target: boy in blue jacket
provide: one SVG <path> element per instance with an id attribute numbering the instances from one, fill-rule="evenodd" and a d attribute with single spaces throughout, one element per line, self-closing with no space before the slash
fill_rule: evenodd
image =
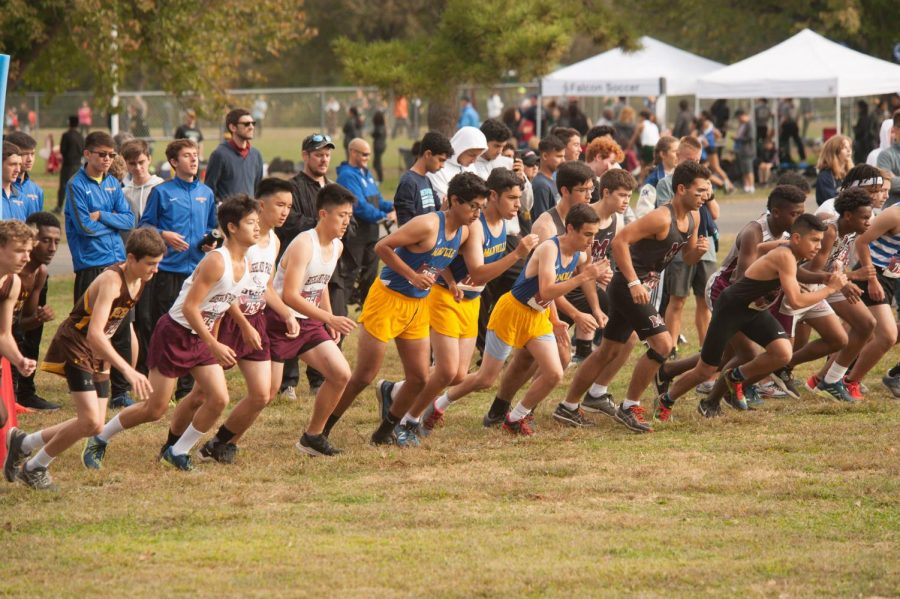
<path id="1" fill-rule="evenodd" d="M 201 245 L 206 235 L 217 227 L 215 196 L 213 190 L 199 180 L 199 146 L 191 139 L 177 139 L 166 147 L 166 157 L 175 176 L 170 180 L 160 184 L 151 191 L 138 226 L 151 226 L 157 229 L 167 246 L 167 251 L 159 267 L 159 273 L 148 283 L 148 287 L 137 306 L 137 327 L 141 354 L 144 358 L 156 323 L 172 306 L 186 280 L 213 245 Z M 188 375 L 179 379 L 176 395 L 179 399 L 189 392 L 194 382 Z M 142 359 L 140 363 L 144 369 L 146 361 Z"/>
<path id="2" fill-rule="evenodd" d="M 134 216 L 124 195 L 120 182 L 107 172 L 116 156 L 114 140 L 107 132 L 95 131 L 87 136 L 83 153 L 85 164 L 66 184 L 65 228 L 75 274 L 73 302 L 77 303 L 94 279 L 110 265 L 126 261 L 126 254 L 120 231 L 132 230 L 134 223 Z M 132 328 L 130 324 L 134 315 L 130 314 L 110 340 L 117 351 L 127 362 L 132 362 L 131 342 Z M 113 368 L 111 372 L 111 407 L 121 407 L 129 402 L 130 384 L 118 370 Z"/>
<path id="3" fill-rule="evenodd" d="M 379 224 L 383 221 L 396 222 L 393 204 L 384 199 L 372 174 L 367 167 L 371 153 L 369 145 L 363 138 L 354 138 L 348 145 L 349 159 L 337 168 L 337 183 L 351 191 L 356 198 L 353 208 L 353 214 L 357 224 L 355 235 L 345 237 L 344 248 L 337 270 L 329 285 L 333 313 L 342 316 L 347 316 L 347 304 L 353 291 L 354 285 L 358 279 L 360 297 L 359 306 L 363 303 L 368 289 L 374 281 L 377 271 L 378 259 L 373 248 L 379 237 Z"/>

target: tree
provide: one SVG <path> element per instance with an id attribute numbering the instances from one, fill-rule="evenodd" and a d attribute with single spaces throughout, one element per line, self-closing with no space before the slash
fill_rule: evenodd
<path id="1" fill-rule="evenodd" d="M 226 90 L 241 74 L 252 79 L 254 71 L 241 73 L 242 66 L 264 56 L 271 57 L 314 33 L 306 26 L 302 0 L 198 0 L 191 2 L 176 0 L 8 0 L 0 15 L 0 51 L 12 55 L 11 88 L 24 84 L 31 89 L 57 93 L 85 84 L 91 86 L 100 104 L 108 104 L 116 87 L 128 83 L 140 89 L 148 79 L 178 97 L 193 96 L 198 107 L 219 108 L 227 104 Z"/>
<path id="2" fill-rule="evenodd" d="M 576 34 L 589 34 L 594 42 L 608 47 L 618 45 L 634 47 L 634 36 L 621 12 L 612 10 L 607 2 L 587 0 L 488 0 L 475 4 L 465 0 L 448 0 L 433 27 L 418 30 L 403 37 L 383 41 L 361 42 L 342 37 L 334 42 L 335 50 L 349 79 L 360 85 L 373 85 L 392 93 L 423 96 L 428 102 L 428 124 L 431 129 L 451 133 L 455 127 L 455 92 L 459 85 L 493 84 L 514 71 L 520 80 L 528 80 L 543 75 L 553 68 L 568 49 Z"/>

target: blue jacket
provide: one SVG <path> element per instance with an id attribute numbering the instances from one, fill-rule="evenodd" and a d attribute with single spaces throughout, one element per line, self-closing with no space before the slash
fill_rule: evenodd
<path id="1" fill-rule="evenodd" d="M 19 220 L 24 222 L 28 214 L 27 210 L 28 203 L 25 197 L 21 195 L 14 182 L 11 186 L 11 194 L 8 196 L 5 190 L 0 189 L 0 219 L 5 220 Z"/>
<path id="2" fill-rule="evenodd" d="M 19 195 L 25 197 L 27 217 L 36 212 L 43 211 L 44 201 L 44 193 L 41 187 L 37 185 L 29 175 L 26 173 L 13 183 L 13 187 L 17 189 Z"/>
<path id="3" fill-rule="evenodd" d="M 393 203 L 389 202 L 384 199 L 374 178 L 368 169 L 354 167 L 343 161 L 337 168 L 337 183 L 343 186 L 353 193 L 356 198 L 353 208 L 353 213 L 358 225 L 357 234 L 365 238 L 378 237 L 378 222 L 385 218 L 388 213 L 394 210 Z"/>
<path id="4" fill-rule="evenodd" d="M 190 183 L 176 177 L 154 187 L 151 191 L 138 226 L 152 226 L 161 231 L 172 231 L 181 234 L 190 247 L 181 253 L 169 248 L 159 267 L 161 271 L 183 274 L 191 274 L 205 255 L 200 248 L 200 242 L 208 232 L 216 228 L 217 224 L 215 196 L 212 189 L 196 179 Z"/>
<path id="5" fill-rule="evenodd" d="M 461 112 L 460 116 L 457 123 L 457 128 L 461 128 L 466 126 L 470 126 L 478 128 L 481 123 L 479 114 L 471 104 L 465 107 Z"/>
<path id="6" fill-rule="evenodd" d="M 118 231 L 126 231 L 133 228 L 134 216 L 117 179 L 108 174 L 99 182 L 90 178 L 83 167 L 68 181 L 66 188 L 65 217 L 65 229 L 75 272 L 94 267 L 103 267 L 124 261 L 126 257 L 123 243 Z M 89 215 L 99 210 L 99 220 L 92 220 Z"/>

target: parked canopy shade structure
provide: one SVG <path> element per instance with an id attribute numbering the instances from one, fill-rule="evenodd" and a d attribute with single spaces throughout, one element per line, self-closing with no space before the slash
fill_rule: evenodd
<path id="1" fill-rule="evenodd" d="M 785 98 L 856 97 L 900 91 L 900 66 L 847 48 L 808 29 L 805 29 L 792 37 L 760 53 L 717 71 L 700 77 L 697 87 L 697 96 L 704 98 Z"/>
<path id="2" fill-rule="evenodd" d="M 722 64 L 687 52 L 644 35 L 639 41 L 642 48 L 632 53 L 616 48 L 555 71 L 541 80 L 541 94 L 547 96 L 632 96 L 695 95 L 697 79 L 701 76 L 722 69 Z"/>

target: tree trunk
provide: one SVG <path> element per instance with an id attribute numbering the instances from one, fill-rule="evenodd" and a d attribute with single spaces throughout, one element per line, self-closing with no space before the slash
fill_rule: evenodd
<path id="1" fill-rule="evenodd" d="M 427 119 L 427 123 L 429 130 L 442 133 L 449 138 L 456 132 L 456 124 L 458 120 L 455 94 L 451 93 L 449 94 L 428 98 Z"/>

